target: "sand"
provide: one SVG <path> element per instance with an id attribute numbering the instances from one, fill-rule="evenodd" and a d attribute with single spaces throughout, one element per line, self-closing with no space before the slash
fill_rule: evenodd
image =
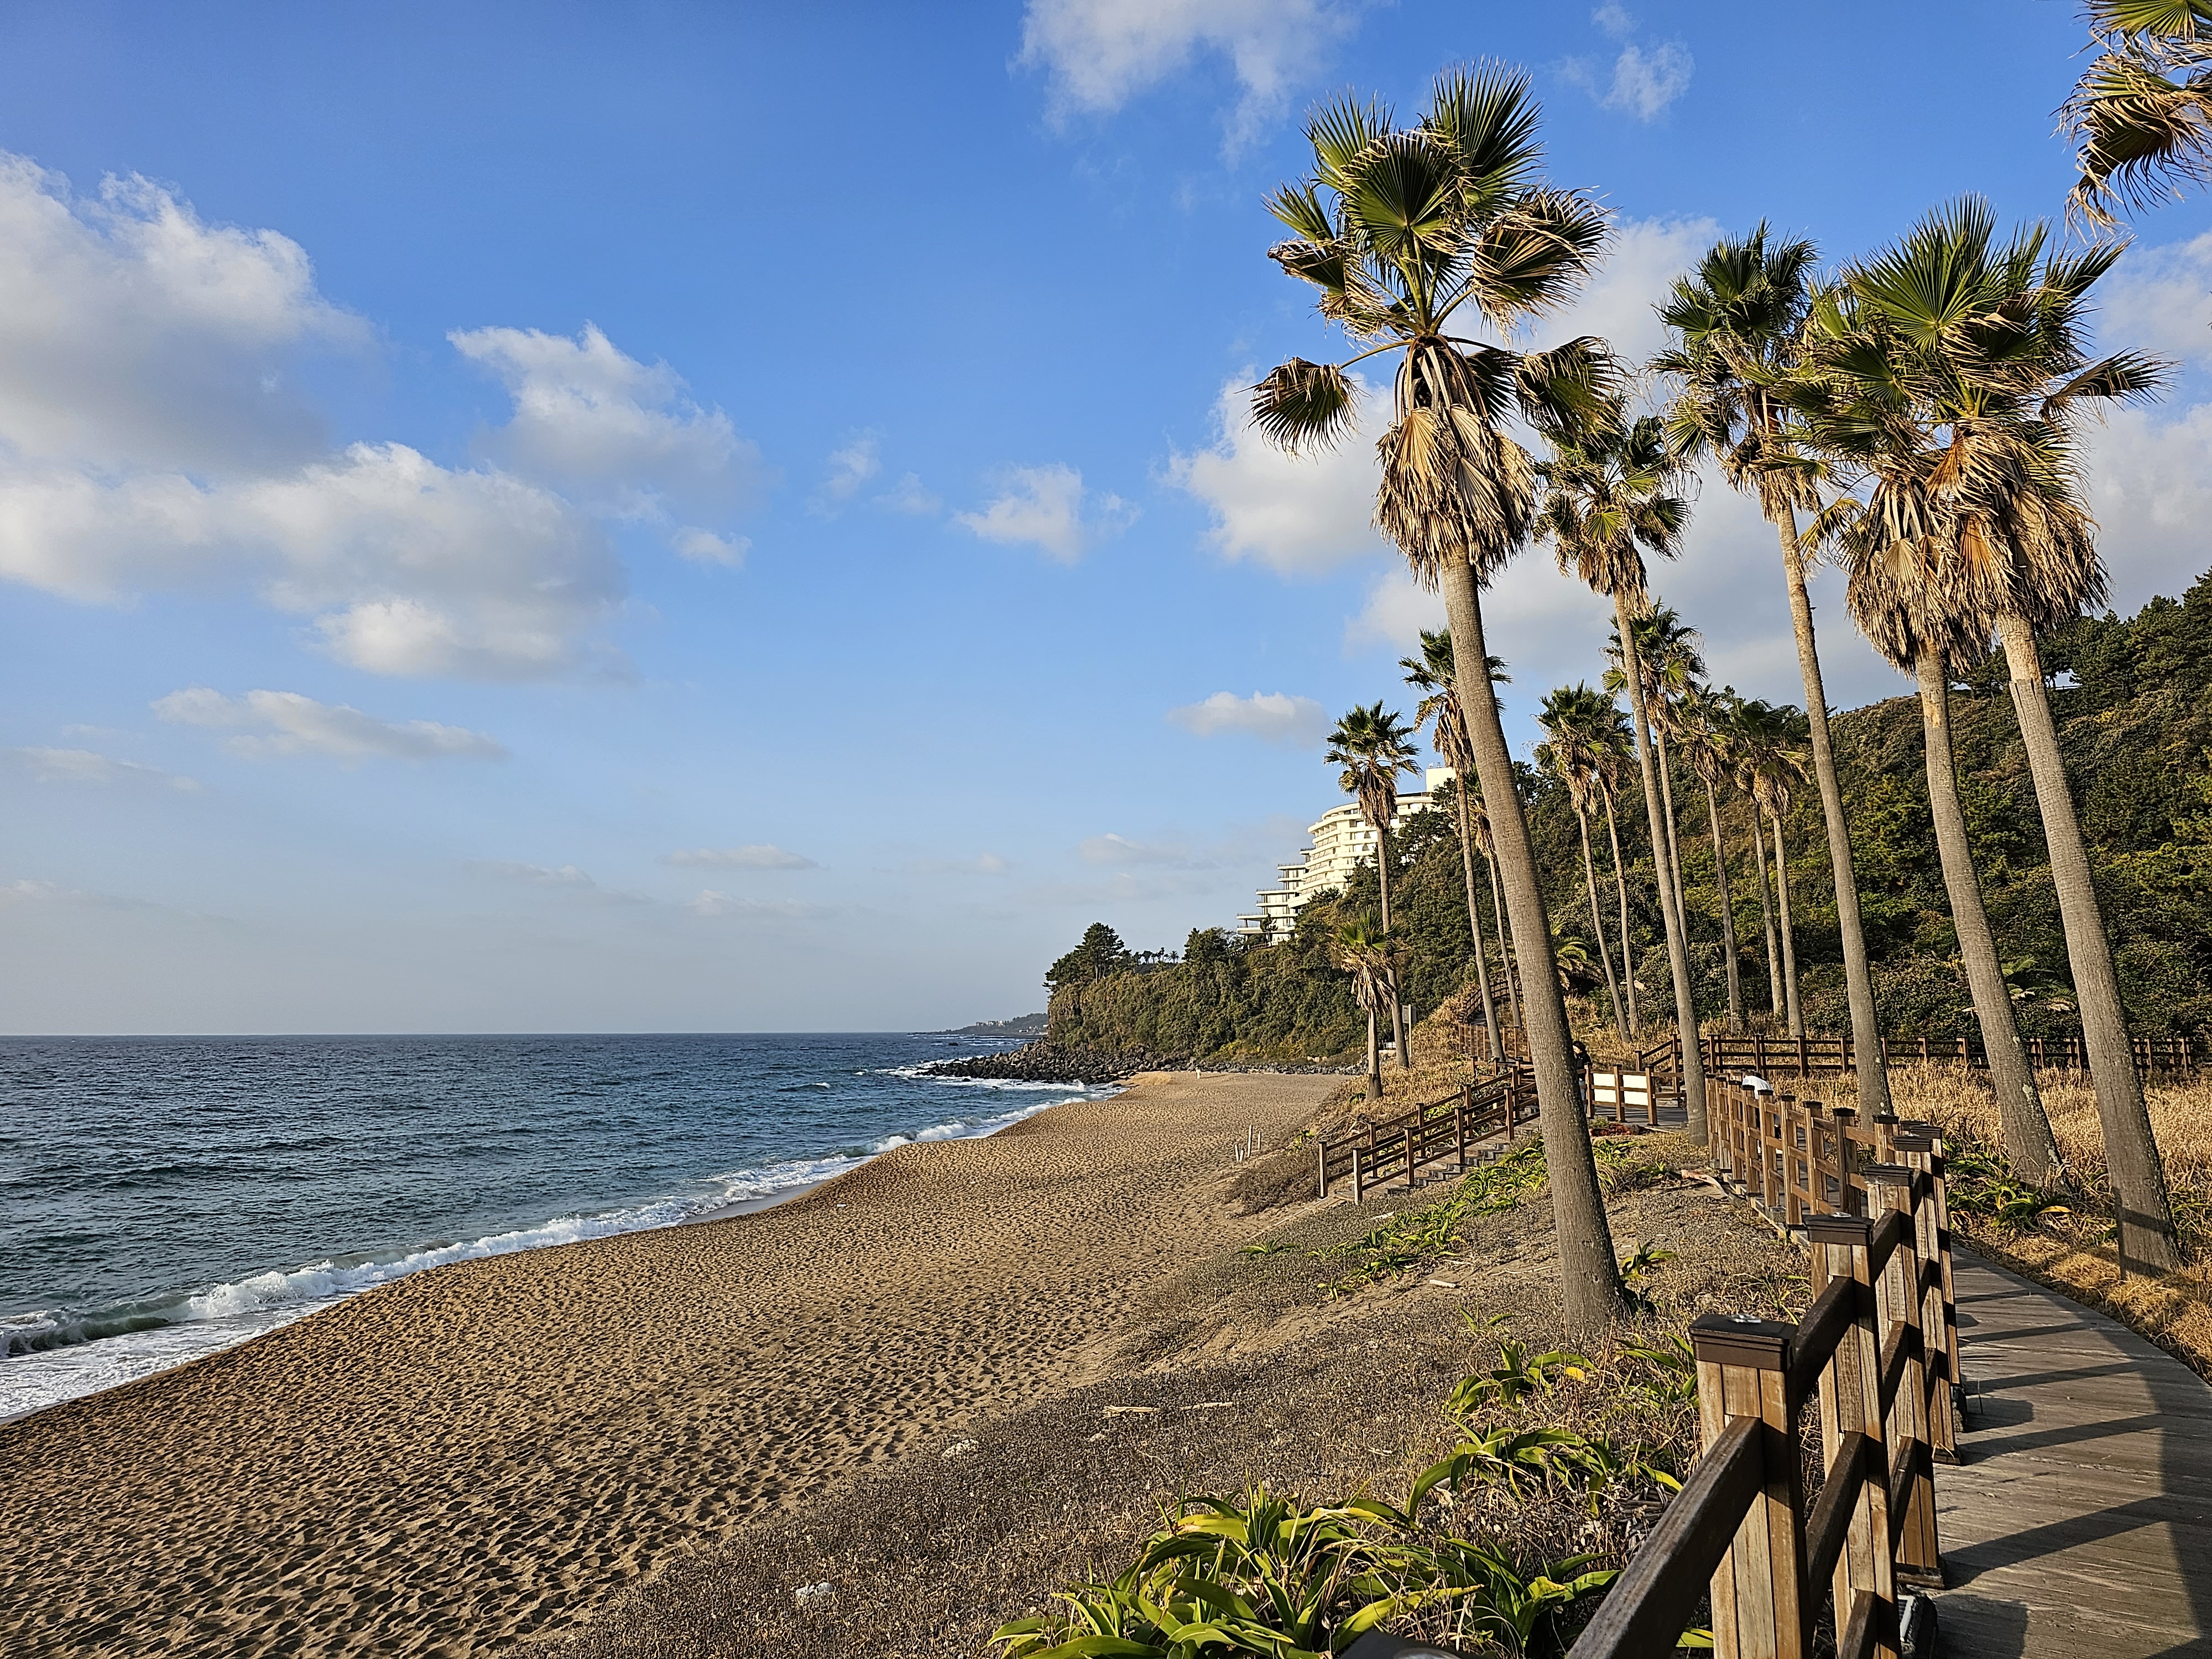
<path id="1" fill-rule="evenodd" d="M 8 1655 L 483 1654 L 579 1627 L 627 1588 L 759 1516 L 830 1493 L 858 1470 L 939 1450 L 954 1431 L 1100 1380 L 1136 1310 L 1177 1269 L 1260 1229 L 1224 1199 L 1233 1143 L 1252 1124 L 1273 1141 L 1303 1122 L 1336 1085 L 1335 1078 L 1160 1074 L 1108 1101 L 1061 1105 L 987 1139 L 904 1146 L 787 1205 L 757 1214 L 434 1269 L 358 1297 L 211 1358 L 0 1426 L 0 1642 Z"/>

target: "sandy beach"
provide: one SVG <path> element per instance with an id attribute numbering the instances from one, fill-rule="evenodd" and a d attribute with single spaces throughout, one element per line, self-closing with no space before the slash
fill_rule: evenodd
<path id="1" fill-rule="evenodd" d="M 713 1545 L 748 1519 L 835 1489 L 845 1475 L 944 1442 L 949 1432 L 1100 1379 L 1133 1313 L 1167 1275 L 1259 1228 L 1223 1200 L 1233 1142 L 1254 1124 L 1272 1141 L 1302 1123 L 1336 1085 L 1335 1078 L 1158 1074 L 1110 1101 L 1061 1105 L 988 1139 L 906 1146 L 790 1203 L 751 1215 L 437 1268 L 357 1297 L 219 1356 L 0 1426 L 0 1564 L 9 1655 L 481 1654 L 573 1629 L 689 1547 Z"/>

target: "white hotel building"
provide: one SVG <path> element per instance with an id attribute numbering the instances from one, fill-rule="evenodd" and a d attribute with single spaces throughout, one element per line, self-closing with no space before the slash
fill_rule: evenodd
<path id="1" fill-rule="evenodd" d="M 1327 890 L 1343 890 L 1358 865 L 1374 860 L 1377 840 L 1375 830 L 1364 821 L 1355 801 L 1332 809 L 1308 830 L 1312 844 L 1296 861 L 1280 866 L 1280 885 L 1258 892 L 1259 912 L 1238 917 L 1238 933 L 1271 943 L 1287 936 L 1294 927 L 1297 912 L 1310 899 Z M 1400 793 L 1393 832 L 1430 804 L 1431 792 L 1455 775 L 1449 768 L 1429 768 L 1422 792 Z"/>

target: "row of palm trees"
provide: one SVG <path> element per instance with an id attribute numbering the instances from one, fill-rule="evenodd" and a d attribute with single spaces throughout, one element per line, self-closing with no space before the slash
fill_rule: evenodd
<path id="1" fill-rule="evenodd" d="M 1895 246 L 1822 275 L 1813 245 L 1756 229 L 1717 243 L 1660 306 L 1669 343 L 1649 366 L 1669 393 L 1658 414 L 1632 414 L 1630 371 L 1594 337 L 1522 350 L 1521 332 L 1568 299 L 1601 260 L 1607 219 L 1594 198 L 1546 180 L 1528 77 L 1487 64 L 1441 75 L 1420 117 L 1402 128 L 1380 103 L 1332 102 L 1308 123 L 1315 168 L 1268 204 L 1292 235 L 1269 252 L 1358 347 L 1341 362 L 1285 362 L 1255 388 L 1255 424 L 1291 453 L 1340 441 L 1357 424 L 1355 363 L 1396 356 L 1375 519 L 1446 608 L 1459 731 L 1487 813 L 1551 1176 L 1569 1320 L 1595 1327 L 1626 1307 L 1577 1086 L 1546 905 L 1489 676 L 1480 592 L 1531 539 L 1549 540 L 1562 568 L 1609 600 L 1651 846 L 1674 845 L 1655 742 L 1655 684 L 1637 627 L 1651 611 L 1646 561 L 1681 553 L 1686 468 L 1709 459 L 1775 526 L 1805 695 L 1806 749 L 1832 864 L 1860 1109 L 1869 1115 L 1890 1105 L 1806 572 L 1824 551 L 1846 565 L 1853 617 L 1920 684 L 1942 859 L 2015 1167 L 2037 1180 L 2062 1173 L 2001 982 L 1990 985 L 1978 890 L 1964 840 L 1942 702 L 1951 672 L 1994 635 L 2002 648 L 2051 854 L 2128 1261 L 2161 1269 L 2179 1261 L 2171 1211 L 2052 724 L 2035 634 L 2100 598 L 2105 580 L 2074 454 L 2083 413 L 2155 389 L 2163 367 L 2127 351 L 2093 361 L 2083 343 L 2086 297 L 2118 249 L 2058 250 L 2039 225 L 2000 238 L 1987 205 L 1970 198 L 1932 213 Z M 2089 10 L 2106 48 L 2068 111 L 2084 140 L 2077 208 L 2092 218 L 2151 179 L 2199 177 L 2211 152 L 2210 30 L 2197 7 L 2094 0 Z M 1698 1031 L 1676 858 L 1654 857 L 1679 1032 Z M 1698 1044 L 1681 1043 L 1692 1132 L 1705 1132 Z"/>

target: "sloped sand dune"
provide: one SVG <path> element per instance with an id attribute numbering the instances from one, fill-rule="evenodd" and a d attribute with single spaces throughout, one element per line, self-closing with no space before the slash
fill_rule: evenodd
<path id="1" fill-rule="evenodd" d="M 369 1293 L 212 1358 L 0 1427 L 0 1643 L 9 1655 L 483 1654 L 573 1626 L 677 1553 L 873 1462 L 939 1446 L 961 1425 L 1092 1379 L 1130 1316 L 1165 1274 L 1260 1224 L 1232 1219 L 1218 1196 L 1232 1144 L 1252 1124 L 1274 1139 L 1304 1120 L 1338 1081 L 1329 1077 L 1148 1077 L 1113 1101 L 1062 1105 L 988 1139 L 904 1146 L 794 1202 L 755 1215 L 442 1267 Z"/>

